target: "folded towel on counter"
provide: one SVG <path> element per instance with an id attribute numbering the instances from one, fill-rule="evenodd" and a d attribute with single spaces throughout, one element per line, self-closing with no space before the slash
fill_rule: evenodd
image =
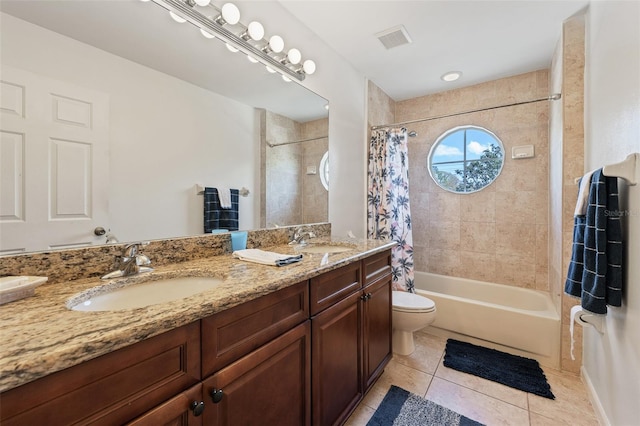
<path id="1" fill-rule="evenodd" d="M 243 250 L 237 250 L 233 252 L 233 256 L 241 260 L 253 262 L 273 266 L 281 266 L 301 261 L 304 255 L 289 255 L 255 249 L 245 249 Z"/>
<path id="2" fill-rule="evenodd" d="M 219 187 L 218 190 L 218 195 L 220 203 L 220 208 L 225 209 L 230 209 L 232 206 L 231 193 L 231 189 L 229 188 Z"/>

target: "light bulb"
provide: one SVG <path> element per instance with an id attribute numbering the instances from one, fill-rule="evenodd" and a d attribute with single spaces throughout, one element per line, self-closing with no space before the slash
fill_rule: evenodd
<path id="1" fill-rule="evenodd" d="M 272 68 L 268 66 L 265 66 L 267 71 L 270 73 L 275 73 L 276 71 Z"/>
<path id="2" fill-rule="evenodd" d="M 205 7 L 209 5 L 211 1 L 212 0 L 195 0 L 195 2 L 198 6 Z"/>
<path id="3" fill-rule="evenodd" d="M 462 75 L 462 72 L 456 71 L 450 71 L 452 72 L 448 72 L 441 76 L 442 81 L 450 82 L 458 80 Z"/>
<path id="4" fill-rule="evenodd" d="M 303 63 L 303 71 L 308 75 L 315 73 L 316 69 L 316 65 L 314 61 L 310 60 L 305 60 Z"/>
<path id="5" fill-rule="evenodd" d="M 258 63 L 259 61 L 257 59 L 250 55 L 247 55 L 248 60 L 253 63 Z"/>
<path id="6" fill-rule="evenodd" d="M 221 11 L 222 17 L 226 23 L 231 24 L 229 25 L 234 25 L 238 23 L 240 19 L 240 12 L 236 5 L 232 3 L 226 3 L 222 6 Z"/>
<path id="7" fill-rule="evenodd" d="M 206 38 L 211 39 L 215 38 L 215 35 L 212 34 L 207 31 L 203 30 L 205 29 L 200 29 L 201 34 Z"/>
<path id="8" fill-rule="evenodd" d="M 279 53 L 283 51 L 284 47 L 284 43 L 283 38 L 277 35 L 273 35 L 269 40 L 269 46 L 272 51 L 276 53 Z"/>
<path id="9" fill-rule="evenodd" d="M 288 83 L 289 82 L 293 81 L 285 75 L 283 73 L 282 78 L 283 80 Z"/>
<path id="10" fill-rule="evenodd" d="M 226 44 L 226 47 L 230 52 L 235 53 L 239 51 L 238 49 L 234 47 L 229 44 Z"/>
<path id="11" fill-rule="evenodd" d="M 301 60 L 301 54 L 299 50 L 294 48 L 293 48 L 288 51 L 287 57 L 290 63 L 295 65 L 299 63 Z"/>
<path id="12" fill-rule="evenodd" d="M 247 31 L 248 35 L 254 40 L 257 41 L 261 40 L 264 36 L 264 29 L 263 25 L 256 21 L 253 21 L 248 24 Z"/>
<path id="13" fill-rule="evenodd" d="M 172 11 L 169 12 L 169 13 L 172 19 L 177 22 L 180 23 L 185 23 L 186 21 L 187 20 L 183 18 Z"/>

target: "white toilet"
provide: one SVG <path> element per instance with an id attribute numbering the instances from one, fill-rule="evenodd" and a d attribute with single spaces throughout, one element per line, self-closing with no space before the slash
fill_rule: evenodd
<path id="1" fill-rule="evenodd" d="M 429 325 L 434 321 L 436 314 L 436 310 L 435 303 L 431 300 L 420 295 L 403 291 L 392 291 L 392 314 L 393 328 L 392 347 L 394 352 L 400 355 L 410 355 L 414 350 L 414 342 L 413 333 Z"/>

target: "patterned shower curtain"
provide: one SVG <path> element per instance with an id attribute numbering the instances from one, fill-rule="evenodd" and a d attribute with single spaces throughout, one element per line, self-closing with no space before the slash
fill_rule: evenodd
<path id="1" fill-rule="evenodd" d="M 409 196 L 408 168 L 407 129 L 382 129 L 373 131 L 369 148 L 368 169 L 368 210 L 367 214 L 368 226 L 367 237 L 371 239 L 392 240 L 398 243 L 392 250 L 392 265 L 393 289 L 414 292 L 414 273 L 413 250 Z"/>

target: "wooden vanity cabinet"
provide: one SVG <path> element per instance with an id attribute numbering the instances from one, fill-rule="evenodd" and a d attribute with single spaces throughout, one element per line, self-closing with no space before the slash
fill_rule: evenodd
<path id="1" fill-rule="evenodd" d="M 200 322 L 197 321 L 75 366 L 52 374 L 3 393 L 0 397 L 0 422 L 3 426 L 18 425 L 49 425 L 89 424 L 106 425 L 123 424 L 169 399 L 200 381 Z"/>
<path id="2" fill-rule="evenodd" d="M 310 404 L 311 400 L 310 329 L 310 320 L 306 321 L 235 362 L 220 370 L 204 381 L 204 395 L 207 406 L 203 416 L 205 425 L 227 426 L 240 425 L 259 425 L 302 426 L 311 424 L 311 415 Z"/>
<path id="3" fill-rule="evenodd" d="M 362 323 L 363 327 L 363 386 L 365 394 L 382 373 L 386 365 L 392 357 L 392 289 L 391 258 L 390 251 L 386 251 L 362 260 L 362 265 L 364 277 L 364 287 L 362 291 L 363 309 Z"/>
<path id="4" fill-rule="evenodd" d="M 133 426 L 159 426 L 163 425 L 186 426 L 199 426 L 203 425 L 203 413 L 206 406 L 203 399 L 202 384 L 198 384 L 169 400 L 126 425 Z"/>

